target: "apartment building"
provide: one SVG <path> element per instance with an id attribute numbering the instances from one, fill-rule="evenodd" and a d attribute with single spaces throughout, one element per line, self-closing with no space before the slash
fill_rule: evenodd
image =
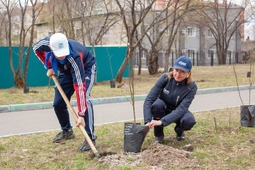
<path id="1" fill-rule="evenodd" d="M 208 26 L 204 25 L 199 25 L 191 20 L 195 18 L 188 18 L 189 22 L 185 22 L 180 26 L 174 42 L 172 46 L 170 55 L 166 56 L 166 52 L 163 48 L 160 52 L 158 58 L 158 62 L 160 67 L 164 67 L 164 62 L 166 57 L 169 59 L 169 67 L 173 66 L 173 63 L 179 56 L 186 55 L 191 59 L 194 65 L 218 65 L 218 62 L 216 46 L 216 41 L 212 31 Z M 118 13 L 116 6 L 116 3 L 114 6 L 114 1 L 111 1 L 109 10 L 112 14 L 111 17 L 115 18 L 116 22 L 109 28 L 104 32 L 102 37 L 98 43 L 93 45 L 106 46 L 127 46 L 127 39 L 125 30 L 123 24 L 122 20 L 118 18 L 114 14 Z M 100 23 L 98 23 L 98 19 L 94 18 L 94 20 L 90 18 L 90 23 L 93 27 L 84 28 L 81 17 L 74 14 L 72 18 L 74 25 L 75 39 L 88 46 L 92 45 L 90 40 L 94 36 L 90 36 L 96 28 L 100 27 Z M 231 36 L 227 52 L 226 63 L 227 64 L 235 63 L 240 61 L 242 57 L 241 54 L 242 49 L 243 31 L 243 22 Z M 64 32 L 63 27 L 59 26 L 61 25 L 56 26 L 54 31 L 52 29 L 51 21 L 50 17 L 49 20 L 38 20 L 36 30 L 36 41 L 46 36 L 50 36 L 53 32 Z M 235 14 L 236 13 L 243 9 L 238 6 L 233 6 L 228 9 L 228 13 L 227 22 L 233 22 Z M 164 4 L 162 0 L 158 0 L 153 9 L 150 13 L 157 13 Z M 106 11 L 99 4 L 94 15 L 101 16 L 106 16 Z M 142 67 L 147 67 L 147 58 L 146 53 L 142 50 Z M 139 60 L 138 59 L 139 49 L 137 48 L 133 58 L 134 66 L 138 65 Z M 157 31 L 151 33 L 151 35 L 157 36 Z M 225 8 L 221 6 L 220 10 L 224 12 Z M 236 22 L 240 21 L 240 18 L 236 18 Z M 142 42 L 146 44 L 147 39 Z M 168 34 L 163 35 L 167 38 Z M 240 17 L 244 17 L 241 14 Z"/>

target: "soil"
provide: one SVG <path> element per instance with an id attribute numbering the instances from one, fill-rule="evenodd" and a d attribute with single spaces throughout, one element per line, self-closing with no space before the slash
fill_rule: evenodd
<path id="1" fill-rule="evenodd" d="M 126 166 L 126 165 L 130 166 L 141 167 L 143 162 L 144 162 L 148 165 L 153 169 L 169 168 L 173 167 L 184 168 L 198 168 L 200 167 L 199 163 L 196 159 L 192 158 L 191 157 L 188 151 L 182 150 L 177 149 L 170 146 L 159 144 L 154 144 L 150 146 L 150 147 L 139 153 L 126 152 L 118 154 L 114 154 L 105 156 L 103 156 L 99 158 L 99 162 L 110 165 L 114 167 L 119 166 Z"/>

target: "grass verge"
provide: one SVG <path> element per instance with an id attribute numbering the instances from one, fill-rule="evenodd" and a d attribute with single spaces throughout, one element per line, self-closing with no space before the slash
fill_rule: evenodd
<path id="1" fill-rule="evenodd" d="M 225 66 L 196 66 L 192 68 L 192 74 L 193 80 L 197 82 L 198 89 L 212 88 L 221 87 L 232 86 L 236 86 L 236 82 L 233 70 L 233 66 L 223 65 Z M 9 89 L 0 89 L 0 105 L 20 104 L 29 103 L 49 102 L 53 101 L 54 97 L 54 87 L 30 87 L 30 93 L 23 94 L 23 89 L 18 89 L 14 87 Z M 130 94 L 128 89 L 128 79 L 123 77 L 123 82 L 126 84 L 121 88 L 110 88 L 110 84 L 109 81 L 102 82 L 94 84 L 91 94 L 91 98 L 97 98 L 119 96 L 126 96 Z M 162 74 L 164 72 L 160 71 L 155 75 L 149 75 L 148 70 L 143 70 L 142 75 L 135 75 L 135 95 L 147 94 L 153 86 L 157 80 Z M 249 85 L 249 80 L 247 77 L 247 73 L 249 70 L 249 64 L 240 64 L 235 66 L 237 71 L 238 77 L 239 85 Z M 76 99 L 75 93 L 72 97 L 72 101 Z"/>
<path id="2" fill-rule="evenodd" d="M 174 124 L 165 128 L 165 145 L 180 149 L 187 144 L 190 144 L 195 148 L 191 154 L 192 158 L 198 160 L 202 169 L 253 169 L 255 165 L 254 159 L 255 155 L 255 144 L 249 141 L 254 140 L 255 128 L 240 127 L 240 108 L 228 108 L 226 109 L 194 113 L 197 123 L 191 131 L 186 132 L 187 141 L 177 142 L 175 138 L 174 128 Z M 0 138 L 0 169 L 151 169 L 152 167 L 143 162 L 142 164 L 134 167 L 125 165 L 123 166 L 112 167 L 111 165 L 99 163 L 97 158 L 92 159 L 93 154 L 89 152 L 81 153 L 76 151 L 82 143 L 84 139 L 79 129 L 75 128 L 74 131 L 76 135 L 75 139 L 66 141 L 65 143 L 59 144 L 52 143 L 52 140 L 58 132 L 54 131 L 50 132 L 4 138 Z M 99 144 L 98 153 L 123 153 L 124 122 L 95 126 L 95 131 L 98 136 L 97 143 Z M 147 135 L 143 144 L 142 150 L 151 145 L 154 141 L 153 131 L 151 130 Z M 216 132 L 214 121 L 214 116 L 216 120 L 218 132 Z"/>

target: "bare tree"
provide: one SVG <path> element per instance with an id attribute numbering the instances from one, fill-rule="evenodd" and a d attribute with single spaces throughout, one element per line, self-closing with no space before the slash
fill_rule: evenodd
<path id="1" fill-rule="evenodd" d="M 245 0 L 243 1 L 243 5 L 241 6 L 235 4 L 230 0 L 222 0 L 223 3 L 219 3 L 218 0 L 214 0 L 213 2 L 205 3 L 200 3 L 196 11 L 198 15 L 193 19 L 196 20 L 198 25 L 202 26 L 208 29 L 212 34 L 215 40 L 215 46 L 219 64 L 226 64 L 227 53 L 231 40 L 234 36 L 236 38 L 241 36 L 241 28 L 243 24 L 248 20 L 244 18 L 244 11 L 248 5 L 249 1 Z"/>
<path id="2" fill-rule="evenodd" d="M 7 46 L 8 38 L 7 40 L 8 36 L 8 28 L 7 13 L 5 12 L 1 12 L 0 15 L 0 21 L 2 24 L 0 26 L 0 46 Z"/>
<path id="3" fill-rule="evenodd" d="M 115 0 L 120 11 L 119 14 L 123 22 L 125 33 L 127 40 L 127 49 L 126 56 L 116 76 L 115 80 L 120 83 L 122 80 L 123 75 L 125 70 L 130 62 L 130 60 L 136 48 L 139 45 L 146 34 L 145 33 L 149 31 L 158 19 L 160 17 L 156 17 L 153 19 L 148 23 L 148 27 L 145 29 L 143 34 L 142 34 L 138 37 L 136 37 L 136 31 L 139 25 L 143 22 L 145 17 L 149 14 L 156 0 L 129 0 L 123 1 L 119 0 Z"/>
<path id="4" fill-rule="evenodd" d="M 39 5 L 38 4 L 38 0 L 29 0 L 29 1 L 31 5 L 32 18 L 31 22 L 29 26 L 25 32 L 23 40 L 25 41 L 27 39 L 25 38 L 29 32 L 30 36 L 30 38 L 28 44 L 28 49 L 26 53 L 25 60 L 25 65 L 23 77 L 23 83 L 27 82 L 26 81 L 28 70 L 29 60 L 30 54 L 33 44 L 35 28 L 35 22 L 38 17 L 40 13 L 43 8 L 43 3 Z M 24 46 L 20 46 L 21 49 L 24 49 L 25 46 L 25 43 L 22 43 Z M 20 57 L 23 56 L 23 53 L 20 53 L 19 55 Z"/>
<path id="5" fill-rule="evenodd" d="M 59 7 L 58 14 L 60 15 L 56 15 L 60 18 L 58 18 L 61 24 L 60 23 L 61 28 L 65 34 L 68 38 L 75 39 L 74 24 L 74 19 L 71 11 L 73 6 L 72 0 L 63 0 L 61 1 L 63 2 L 59 1 Z"/>
<path id="6" fill-rule="evenodd" d="M 142 60 L 142 55 L 143 55 L 142 51 L 143 53 L 142 47 L 142 43 L 139 43 L 138 46 L 138 60 L 139 58 L 138 65 L 138 73 L 136 74 L 141 75 Z M 136 41 L 139 39 L 139 34 L 137 30 L 136 31 L 136 35 L 135 33 Z M 142 22 L 142 26 L 141 29 L 144 30 L 144 25 Z"/>
<path id="7" fill-rule="evenodd" d="M 158 62 L 159 54 L 160 51 L 164 51 L 166 52 L 165 63 L 164 71 L 168 71 L 169 59 L 168 55 L 169 56 L 171 51 L 172 45 L 174 41 L 180 25 L 182 20 L 182 19 L 189 9 L 189 7 L 191 0 L 186 1 L 181 3 L 179 2 L 181 1 L 178 0 L 174 1 L 168 1 L 168 2 L 165 6 L 167 7 L 164 13 L 162 13 L 159 19 L 161 20 L 159 23 L 154 26 L 150 34 L 146 33 L 146 38 L 144 38 L 143 43 L 147 38 L 149 41 L 149 45 L 143 45 L 143 48 L 147 54 L 148 70 L 151 75 L 157 73 L 159 66 Z M 159 15 L 157 12 L 156 11 L 156 15 Z"/>
<path id="8" fill-rule="evenodd" d="M 35 21 L 39 14 L 42 8 L 42 6 L 37 7 L 37 0 L 24 0 L 26 1 L 19 0 L 15 1 L 5 0 L 1 0 L 1 3 L 5 6 L 7 15 L 8 27 L 8 41 L 9 51 L 10 65 L 14 80 L 14 84 L 15 83 L 17 87 L 23 87 L 26 81 L 28 69 L 29 59 L 31 49 L 33 44 L 33 40 Z M 13 60 L 13 49 L 12 51 L 13 44 L 13 40 L 18 34 L 19 38 L 18 40 L 17 38 L 17 44 L 19 44 L 19 55 L 18 53 L 19 59 L 18 66 L 16 70 L 14 69 Z M 27 14 L 28 14 L 28 6 L 29 2 L 32 6 L 31 7 L 31 22 L 29 22 L 27 18 L 29 18 Z M 14 11 L 16 11 L 16 15 L 18 19 L 19 20 L 12 21 Z M 18 30 L 17 34 L 13 33 L 12 29 L 13 31 L 14 26 L 16 26 L 15 30 Z M 25 45 L 28 45 L 28 51 L 24 50 Z M 22 68 L 22 63 L 24 63 L 24 59 L 25 61 L 25 66 L 26 67 Z M 29 36 L 29 40 L 27 44 L 26 41 Z M 25 59 L 24 58 L 23 59 L 25 53 Z"/>
<path id="9" fill-rule="evenodd" d="M 84 38 L 87 38 L 87 42 L 94 47 L 94 45 L 99 45 L 105 33 L 108 32 L 111 27 L 118 22 L 118 19 L 116 14 L 112 11 L 111 6 L 111 1 L 103 0 L 94 0 L 90 1 L 84 0 L 80 0 L 79 10 L 77 10 L 76 15 L 80 17 L 81 18 L 82 32 L 82 33 L 84 33 L 79 36 L 83 38 L 84 46 L 86 41 L 85 42 Z"/>
<path id="10" fill-rule="evenodd" d="M 46 22 L 50 25 L 53 34 L 54 33 L 57 31 L 60 31 L 64 33 L 68 38 L 75 39 L 75 24 L 76 16 L 74 15 L 76 10 L 77 10 L 77 4 L 78 4 L 77 0 L 49 0 L 47 4 L 47 8 L 44 9 L 45 14 L 50 14 L 48 15 L 42 15 L 40 16 L 40 20 Z"/>

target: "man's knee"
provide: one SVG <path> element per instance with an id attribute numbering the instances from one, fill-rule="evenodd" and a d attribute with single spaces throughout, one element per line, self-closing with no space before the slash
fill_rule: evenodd
<path id="1" fill-rule="evenodd" d="M 65 109 L 66 107 L 66 105 L 64 101 L 62 100 L 64 99 L 60 99 L 56 100 L 55 98 L 53 105 L 54 108 L 61 109 L 59 108 Z"/>

